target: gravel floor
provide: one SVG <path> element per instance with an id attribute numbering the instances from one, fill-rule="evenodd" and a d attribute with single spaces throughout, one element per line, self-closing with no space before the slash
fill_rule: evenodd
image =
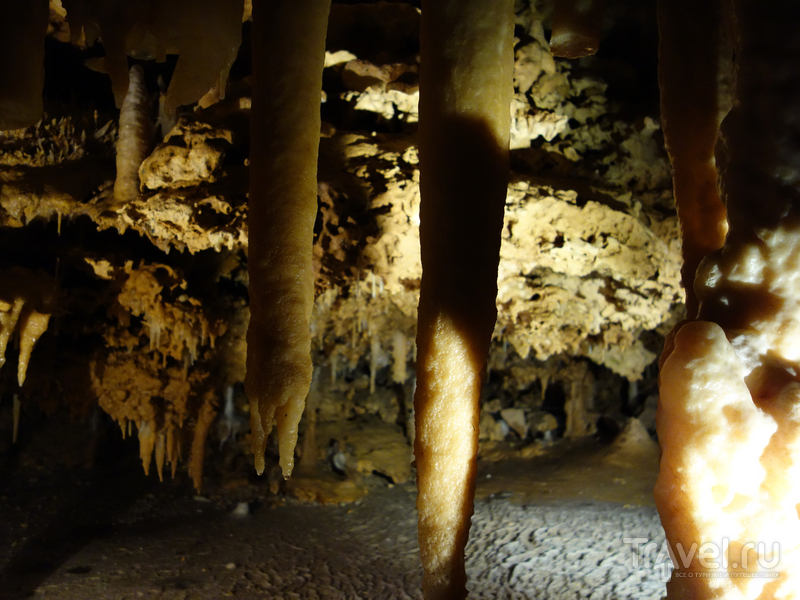
<path id="1" fill-rule="evenodd" d="M 626 506 L 614 503 L 568 501 L 557 504 L 520 506 L 496 499 L 480 502 L 476 507 L 468 556 L 468 569 L 473 600 L 488 599 L 606 600 L 658 600 L 665 595 L 665 584 L 662 578 L 662 569 L 653 567 L 652 560 L 647 566 L 634 567 L 633 545 L 624 543 L 625 538 L 644 538 L 661 546 L 664 540 L 664 533 L 654 507 Z"/>
<path id="2" fill-rule="evenodd" d="M 102 514 L 88 501 L 83 505 L 88 514 L 73 500 L 86 494 L 75 494 L 69 511 L 54 512 L 53 519 L 68 520 L 33 531 L 9 551 L 0 565 L 0 598 L 199 599 L 226 597 L 272 599 L 421 599 L 412 488 L 397 486 L 375 490 L 357 505 L 335 506 L 290 505 L 255 508 L 243 516 L 221 511 L 208 502 L 176 494 L 167 499 L 149 490 L 130 500 L 122 514 Z M 501 496 L 478 501 L 468 553 L 471 599 L 581 599 L 661 599 L 665 589 L 658 569 L 633 566 L 632 549 L 622 541 L 626 537 L 646 538 L 661 544 L 663 533 L 654 508 L 589 501 L 551 502 L 520 506 Z"/>
<path id="3" fill-rule="evenodd" d="M 122 447 L 106 446 L 89 466 L 67 463 L 66 456 L 80 456 L 86 441 L 71 428 L 41 429 L 42 436 L 0 455 L 0 600 L 20 600 L 24 598 L 93 600 L 154 599 L 208 600 L 229 597 L 257 600 L 324 599 L 370 600 L 421 599 L 413 484 L 389 486 L 378 477 L 364 480 L 372 491 L 356 504 L 320 506 L 285 501 L 273 505 L 250 503 L 245 511 L 235 511 L 238 489 L 250 490 L 245 497 L 278 500 L 258 489 L 267 485 L 253 475 L 251 483 L 235 490 L 209 480 L 209 497 L 196 497 L 186 474 L 163 481 L 143 475 L 134 441 Z M 664 568 L 653 568 L 654 552 L 644 565 L 635 566 L 633 549 L 624 538 L 639 538 L 660 549 L 664 536 L 650 495 L 658 457 L 635 445 L 630 452 L 607 453 L 615 447 L 581 444 L 531 460 L 480 464 L 478 494 L 467 561 L 472 599 L 611 600 L 660 600 L 665 591 Z M 74 451 L 66 452 L 72 434 Z M 637 460 L 620 463 L 628 454 Z"/>

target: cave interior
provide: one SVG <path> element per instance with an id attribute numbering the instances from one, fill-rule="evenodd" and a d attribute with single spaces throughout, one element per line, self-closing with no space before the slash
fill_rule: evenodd
<path id="1" fill-rule="evenodd" d="M 174 2 L 176 55 L 133 27 L 128 33 L 130 49 L 109 46 L 114 23 L 126 21 L 123 2 L 49 0 L 46 32 L 33 44 L 12 1 L 0 4 L 4 81 L 0 89 L 0 112 L 21 107 L 40 115 L 22 127 L 9 116 L 0 133 L 0 419 L 0 598 L 422 598 L 414 515 L 414 408 L 417 308 L 420 299 L 419 166 L 416 137 L 419 118 L 420 2 L 333 2 L 329 16 L 322 87 L 316 218 L 313 243 L 314 304 L 311 320 L 313 375 L 290 479 L 282 477 L 275 435 L 267 440 L 264 474 L 256 475 L 245 381 L 248 321 L 248 197 L 252 75 L 250 2 Z M 662 598 L 670 567 L 652 494 L 660 460 L 656 432 L 658 359 L 672 326 L 685 318 L 680 228 L 660 117 L 656 1 L 607 0 L 596 54 L 574 59 L 554 57 L 550 48 L 554 6 L 547 0 L 518 0 L 514 6 L 514 88 L 511 104 L 510 171 L 500 250 L 496 320 L 481 397 L 476 507 L 467 554 L 470 598 Z M 143 74 L 137 139 L 144 152 L 134 165 L 135 193 L 121 201 L 114 182 L 119 179 L 128 68 L 136 64 Z M 230 59 L 208 86 L 198 74 L 222 49 Z M 633 537 L 658 548 L 641 564 L 630 554 Z M 183 103 L 177 81 L 205 88 Z M 232 23 L 219 4 L 243 11 Z M 101 14 L 99 30 L 81 11 Z M 37 105 L 35 78 L 44 66 Z"/>

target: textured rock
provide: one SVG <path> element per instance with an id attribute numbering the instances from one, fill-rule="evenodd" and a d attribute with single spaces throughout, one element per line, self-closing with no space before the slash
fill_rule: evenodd
<path id="1" fill-rule="evenodd" d="M 405 483 L 411 475 L 412 450 L 405 435 L 398 426 L 375 419 L 323 424 L 318 425 L 318 437 L 326 443 L 323 452 L 330 445 L 336 443 L 346 459 L 342 470 L 350 470 L 366 475 L 377 473 L 389 478 L 393 483 Z"/>
<path id="2" fill-rule="evenodd" d="M 144 233 L 155 246 L 166 252 L 172 248 L 193 253 L 211 249 L 218 252 L 223 249 L 234 250 L 247 248 L 248 232 L 246 220 L 246 206 L 242 200 L 197 190 L 178 190 L 163 192 L 133 201 L 118 212 L 114 226 L 123 232 L 129 228 Z"/>
<path id="3" fill-rule="evenodd" d="M 499 273 L 498 320 L 495 337 L 508 342 L 523 358 L 531 354 L 541 360 L 556 354 L 586 356 L 630 379 L 637 379 L 655 356 L 637 339 L 643 331 L 655 329 L 664 322 L 672 306 L 683 299 L 679 284 L 679 254 L 673 240 L 677 233 L 677 219 L 644 212 L 630 194 L 581 186 L 582 193 L 544 181 L 518 177 L 509 187 Z M 392 326 L 370 316 L 383 312 L 372 305 L 393 305 L 411 316 L 416 306 L 416 283 L 421 275 L 418 244 L 419 195 L 416 150 L 402 138 L 385 136 L 367 138 L 347 134 L 339 139 L 347 159 L 346 168 L 368 185 L 369 207 L 376 215 L 376 237 L 363 249 L 364 267 L 383 282 L 376 296 L 373 286 L 361 309 L 354 307 L 345 313 L 327 311 L 327 318 L 341 332 L 350 312 L 361 312 L 371 331 L 383 332 Z"/>
<path id="4" fill-rule="evenodd" d="M 635 337 L 643 330 L 656 328 L 664 319 L 671 306 L 682 299 L 679 284 L 679 256 L 635 214 L 635 209 L 618 196 L 594 192 L 588 199 L 571 190 L 561 191 L 527 181 L 518 181 L 510 186 L 500 263 L 498 305 L 502 307 L 497 326 L 522 357 L 532 351 L 538 359 L 559 353 L 586 355 L 631 379 L 636 379 L 655 355 L 640 357 L 642 350 Z M 629 349 L 631 364 L 614 355 Z"/>
<path id="5" fill-rule="evenodd" d="M 140 168 L 140 180 L 144 187 L 153 190 L 164 188 L 186 187 L 216 181 L 226 150 L 232 142 L 232 131 L 215 128 L 206 123 L 183 121 L 176 125 L 143 163 Z"/>

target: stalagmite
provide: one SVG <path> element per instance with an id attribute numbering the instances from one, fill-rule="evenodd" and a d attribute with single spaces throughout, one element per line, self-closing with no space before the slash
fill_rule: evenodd
<path id="1" fill-rule="evenodd" d="M 418 318 L 417 390 L 415 396 L 415 452 L 418 482 L 419 542 L 424 571 L 423 590 L 426 600 L 466 598 L 464 554 L 473 507 L 481 384 L 496 314 L 496 280 L 509 165 L 508 156 L 513 59 L 513 0 L 436 0 L 425 4 L 421 24 L 420 116 L 419 139 L 421 189 L 420 228 L 423 273 Z"/>
<path id="2" fill-rule="evenodd" d="M 722 246 L 727 229 L 724 204 L 720 201 L 716 186 L 717 173 L 714 161 L 714 151 L 718 130 L 718 75 L 721 5 L 717 0 L 698 3 L 691 0 L 661 0 L 658 5 L 659 25 L 659 75 L 661 94 L 662 127 L 673 167 L 674 195 L 682 226 L 682 282 L 686 291 L 687 314 L 691 319 L 697 315 L 698 304 L 693 285 L 698 265 L 706 255 Z"/>
<path id="3" fill-rule="evenodd" d="M 563 436 L 567 438 L 581 438 L 591 433 L 594 422 L 587 410 L 587 402 L 592 399 L 594 378 L 586 364 L 582 362 L 574 362 L 558 374 L 564 379 L 562 379 L 566 394 L 564 407 L 566 414 L 566 426 Z"/>
<path id="4" fill-rule="evenodd" d="M 116 205 L 123 206 L 136 199 L 140 192 L 139 168 L 148 154 L 152 144 L 151 123 L 149 117 L 149 99 L 144 78 L 144 72 L 141 66 L 135 64 L 129 71 L 129 87 L 121 108 L 119 124 L 119 134 L 116 149 L 116 165 L 117 171 L 114 186 L 114 200 Z"/>
<path id="5" fill-rule="evenodd" d="M 44 67 L 44 45 L 48 22 L 48 0 L 28 0 L 21 2 L 14 0 L 0 0 L 0 130 L 23 128 L 34 124 L 41 119 L 43 107 Z"/>
<path id="6" fill-rule="evenodd" d="M 676 562 L 667 598 L 767 600 L 800 596 L 800 520 L 797 509 L 800 498 L 800 200 L 800 172 L 796 169 L 800 148 L 800 124 L 795 113 L 800 103 L 800 39 L 796 34 L 800 4 L 785 2 L 765 4 L 752 0 L 733 1 L 737 73 L 733 108 L 721 125 L 717 154 L 722 196 L 727 207 L 729 230 L 724 246 L 701 262 L 695 284 L 700 307 L 698 320 L 681 325 L 666 351 L 661 374 L 658 432 L 662 450 L 661 466 L 655 498 Z"/>
<path id="7" fill-rule="evenodd" d="M 253 93 L 251 123 L 249 222 L 250 238 L 248 263 L 251 318 L 247 334 L 248 352 L 245 385 L 250 400 L 253 447 L 258 473 L 263 473 L 266 442 L 275 418 L 277 422 L 281 467 L 285 477 L 291 474 L 299 424 L 312 376 L 310 321 L 314 297 L 312 259 L 313 232 L 317 209 L 317 160 L 321 122 L 320 105 L 327 22 L 331 0 L 260 0 L 253 4 Z"/>
<path id="8" fill-rule="evenodd" d="M 554 10 L 550 49 L 554 56 L 565 58 L 578 58 L 596 54 L 599 49 L 605 5 L 605 0 L 556 0 Z"/>

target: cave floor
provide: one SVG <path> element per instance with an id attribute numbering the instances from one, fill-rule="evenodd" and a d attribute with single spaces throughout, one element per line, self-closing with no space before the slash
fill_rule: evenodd
<path id="1" fill-rule="evenodd" d="M 219 491 L 197 496 L 183 473 L 160 484 L 152 471 L 147 478 L 131 453 L 86 464 L 59 464 L 59 458 L 35 453 L 33 441 L 17 452 L 7 452 L 0 468 L 0 514 L 0 598 L 164 599 L 259 598 L 421 598 L 413 484 L 391 485 L 379 477 L 367 477 L 368 495 L 352 504 L 304 504 L 267 495 L 243 504 Z M 663 533 L 650 496 L 658 458 L 648 451 L 629 452 L 591 439 L 558 444 L 541 457 L 480 463 L 476 507 L 467 559 L 472 598 L 545 598 L 660 599 L 665 592 L 662 568 L 634 563 L 632 548 L 623 541 L 625 536 L 663 543 Z"/>
<path id="2" fill-rule="evenodd" d="M 517 504 L 527 504 L 552 500 L 581 500 L 654 506 L 653 490 L 658 472 L 658 450 L 655 443 L 640 444 L 641 440 L 636 440 L 620 449 L 591 437 L 578 440 L 561 442 L 542 455 L 531 458 L 510 457 L 496 462 L 482 461 L 479 465 L 479 479 L 476 492 L 477 499 L 489 499 L 499 495 Z"/>

